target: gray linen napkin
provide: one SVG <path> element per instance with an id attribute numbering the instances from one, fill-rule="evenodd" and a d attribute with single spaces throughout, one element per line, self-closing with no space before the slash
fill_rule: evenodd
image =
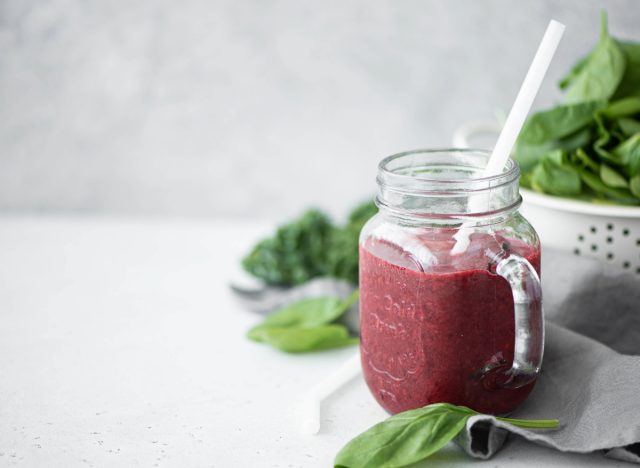
<path id="1" fill-rule="evenodd" d="M 531 430 L 514 427 L 500 422 L 489 416 L 471 417 L 457 441 L 467 453 L 474 457 L 487 459 L 500 449 L 508 433 L 514 433 L 531 441 L 563 451 L 584 453 L 603 449 L 609 457 L 640 464 L 640 356 L 633 356 L 640 354 L 640 281 L 634 276 L 622 272 L 595 260 L 544 250 L 542 263 L 543 299 L 547 322 L 544 360 L 538 381 L 529 398 L 511 417 L 530 419 L 559 419 L 562 425 L 556 430 Z"/>
<path id="2" fill-rule="evenodd" d="M 456 442 L 472 457 L 488 459 L 500 449 L 511 432 L 534 442 L 564 451 L 583 453 L 604 450 L 607 456 L 640 464 L 640 280 L 635 276 L 610 267 L 596 260 L 561 253 L 544 249 L 542 263 L 543 302 L 547 322 L 544 361 L 536 386 L 527 400 L 511 417 L 527 419 L 560 419 L 560 428 L 553 430 L 530 430 L 514 427 L 487 416 L 471 417 Z M 266 287 L 252 292 L 236 288 L 235 293 L 243 302 L 244 306 L 263 314 L 299 298 L 330 294 L 346 297 L 352 289 L 348 284 L 323 278 L 314 280 L 300 287 L 287 290 Z M 357 306 L 343 319 L 352 330 L 357 331 Z"/>

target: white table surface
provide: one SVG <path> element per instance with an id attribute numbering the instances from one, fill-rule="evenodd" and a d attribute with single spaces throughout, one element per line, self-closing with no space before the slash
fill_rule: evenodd
<path id="1" fill-rule="evenodd" d="M 269 226 L 255 224 L 207 221 L 174 221 L 91 218 L 4 217 L 0 217 L 0 466 L 51 467 L 95 466 L 254 467 L 329 467 L 341 445 L 385 416 L 358 377 L 324 403 L 321 434 L 315 436 L 301 435 L 292 406 L 303 392 L 353 354 L 354 348 L 306 355 L 286 355 L 245 339 L 244 332 L 260 318 L 240 308 L 228 291 L 228 279 L 238 268 L 238 259 Z M 452 444 L 430 459 L 430 466 L 455 467 L 484 467 L 565 466 L 596 467 L 633 466 L 604 458 L 601 454 L 579 455 L 561 454 L 514 438 L 494 459 L 483 462 L 472 461 Z"/>

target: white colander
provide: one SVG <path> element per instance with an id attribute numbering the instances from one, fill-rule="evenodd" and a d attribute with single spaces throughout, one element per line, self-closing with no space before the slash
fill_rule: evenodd
<path id="1" fill-rule="evenodd" d="M 640 276 L 640 207 L 631 207 L 616 205 L 595 204 L 542 194 L 521 188 L 521 193 L 523 198 L 522 213 L 537 231 L 544 246 L 580 255 L 594 257 Z M 485 143 L 492 137 L 494 141 L 500 129 L 495 123 L 479 122 L 462 126 L 454 134 L 453 147 L 490 146 Z M 480 145 L 477 140 L 483 139 L 484 144 Z"/>

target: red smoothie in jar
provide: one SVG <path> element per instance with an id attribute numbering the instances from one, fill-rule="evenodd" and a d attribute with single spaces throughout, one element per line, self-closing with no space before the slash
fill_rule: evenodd
<path id="1" fill-rule="evenodd" d="M 365 380 L 379 404 L 392 414 L 434 403 L 443 402 L 467 406 L 482 413 L 507 414 L 523 402 L 532 389 L 535 381 L 516 389 L 496 385 L 496 377 L 511 368 L 514 350 L 514 310 L 512 291 L 506 280 L 492 272 L 485 251 L 489 244 L 497 245 L 496 239 L 486 234 L 473 233 L 468 251 L 452 256 L 451 250 L 455 242 L 451 232 L 439 232 L 420 240 L 432 255 L 433 264 L 425 268 L 406 251 L 386 240 L 368 239 L 360 247 L 361 358 Z M 498 240 L 504 247 L 527 259 L 539 273 L 540 267 L 540 249 L 514 240 Z"/>

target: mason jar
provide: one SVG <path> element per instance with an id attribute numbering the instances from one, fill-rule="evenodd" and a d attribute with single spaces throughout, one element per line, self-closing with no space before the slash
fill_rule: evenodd
<path id="1" fill-rule="evenodd" d="M 466 406 L 485 414 L 508 414 L 520 405 L 532 390 L 541 365 L 544 340 L 544 331 L 539 274 L 541 257 L 539 240 L 533 228 L 519 213 L 519 167 L 510 159 L 500 175 L 483 177 L 482 172 L 489 158 L 489 152 L 467 149 L 409 151 L 385 158 L 379 165 L 377 204 L 380 212 L 364 226 L 360 238 L 360 311 L 362 368 L 367 384 L 377 401 L 391 414 L 440 402 Z"/>

